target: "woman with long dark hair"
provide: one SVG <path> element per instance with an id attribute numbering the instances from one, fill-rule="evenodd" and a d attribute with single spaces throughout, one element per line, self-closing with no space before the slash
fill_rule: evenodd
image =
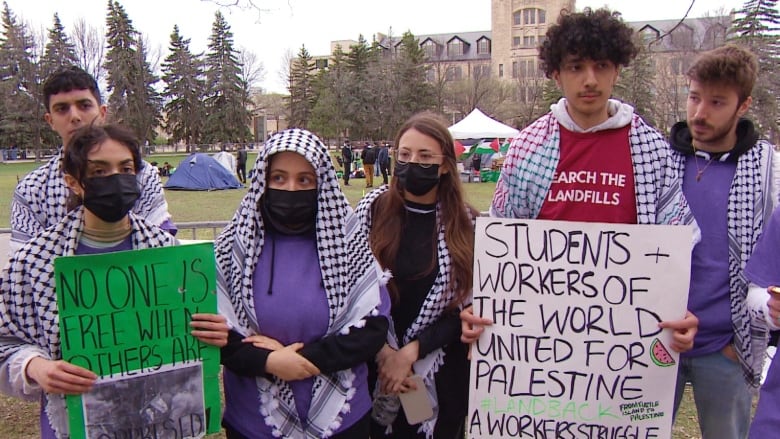
<path id="1" fill-rule="evenodd" d="M 357 213 L 367 231 L 371 248 L 383 269 L 391 273 L 389 284 L 392 323 L 386 343 L 376 358 L 377 381 L 374 392 L 372 437 L 419 437 L 454 438 L 463 436 L 463 425 L 467 410 L 468 366 L 466 346 L 461 343 L 459 312 L 463 305 L 469 303 L 472 289 L 472 271 L 475 209 L 465 202 L 456 163 L 454 142 L 444 122 L 437 115 L 425 112 L 413 116 L 399 129 L 395 142 L 397 148 L 396 163 L 391 183 L 368 193 L 358 205 Z M 418 425 L 410 425 L 397 400 L 398 395 L 416 389 L 410 375 L 420 375 L 433 408 L 433 416 Z"/>

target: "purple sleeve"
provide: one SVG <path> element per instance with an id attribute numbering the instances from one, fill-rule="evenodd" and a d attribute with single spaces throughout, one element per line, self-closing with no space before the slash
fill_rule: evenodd
<path id="1" fill-rule="evenodd" d="M 745 274 L 748 280 L 764 288 L 774 285 L 780 285 L 780 259 L 778 255 L 780 244 L 780 209 L 776 209 L 773 213 L 769 223 L 765 225 L 764 229 L 745 268 Z"/>

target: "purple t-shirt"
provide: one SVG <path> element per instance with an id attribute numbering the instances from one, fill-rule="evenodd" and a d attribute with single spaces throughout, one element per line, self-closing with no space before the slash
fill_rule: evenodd
<path id="1" fill-rule="evenodd" d="M 128 250 L 132 250 L 132 244 L 131 235 L 130 235 L 115 246 L 104 248 L 93 247 L 80 241 L 75 251 L 75 255 L 101 254 Z M 45 396 L 42 396 L 40 414 L 40 419 L 41 439 L 56 439 L 56 436 L 45 411 L 45 405 L 46 401 Z"/>
<path id="2" fill-rule="evenodd" d="M 311 235 L 293 236 L 275 234 L 271 236 L 266 235 L 266 241 L 253 276 L 253 288 L 255 307 L 260 333 L 275 339 L 284 345 L 296 342 L 310 343 L 320 339 L 326 334 L 329 318 L 327 297 L 323 286 L 315 240 Z M 241 377 L 224 368 L 223 375 L 226 401 L 224 418 L 231 426 L 250 439 L 273 438 L 272 430 L 264 421 L 259 408 L 260 395 L 254 378 Z M 342 423 L 334 433 L 340 432 L 350 427 L 367 413 L 371 404 L 367 381 L 367 366 L 362 364 L 352 369 L 356 376 L 353 385 L 356 390 L 354 397 L 348 401 L 351 410 L 342 416 Z M 314 378 L 290 382 L 299 419 L 307 419 L 311 400 Z"/>
<path id="3" fill-rule="evenodd" d="M 698 332 L 695 337 L 693 350 L 681 354 L 685 357 L 695 357 L 719 351 L 731 342 L 733 335 L 730 301 L 728 235 L 728 198 L 737 163 L 730 162 L 708 161 L 699 157 L 689 156 L 686 161 L 683 183 L 683 191 L 701 231 L 701 240 L 694 248 L 692 254 L 691 281 L 689 290 L 688 309 L 699 318 Z M 707 166 L 699 181 L 695 180 L 699 170 Z"/>

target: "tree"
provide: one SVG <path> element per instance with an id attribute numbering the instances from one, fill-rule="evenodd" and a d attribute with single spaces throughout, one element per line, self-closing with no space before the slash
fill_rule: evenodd
<path id="1" fill-rule="evenodd" d="M 348 82 L 349 78 L 345 63 L 346 55 L 339 44 L 334 49 L 328 68 L 320 72 L 315 84 L 317 99 L 311 115 L 311 129 L 326 137 L 343 137 L 347 135 L 352 122 L 346 115 Z"/>
<path id="2" fill-rule="evenodd" d="M 638 53 L 630 65 L 622 69 L 614 91 L 615 96 L 634 107 L 636 113 L 640 115 L 650 124 L 656 126 L 656 120 L 653 116 L 657 103 L 655 93 L 655 81 L 656 69 L 648 48 L 643 44 L 641 34 L 634 34 L 635 44 L 639 49 Z"/>
<path id="3" fill-rule="evenodd" d="M 41 71 L 44 78 L 62 66 L 78 65 L 78 61 L 76 55 L 75 46 L 68 37 L 57 13 L 54 13 L 52 28 L 48 29 L 48 41 L 45 47 L 45 52 L 41 61 Z"/>
<path id="4" fill-rule="evenodd" d="M 95 27 L 90 25 L 82 18 L 77 21 L 74 25 L 74 30 L 72 36 L 74 43 L 78 66 L 93 76 L 98 83 L 103 79 L 105 72 L 103 67 L 104 61 L 105 41 L 105 37 L 102 32 Z"/>
<path id="5" fill-rule="evenodd" d="M 302 46 L 298 53 L 290 68 L 290 81 L 288 87 L 290 98 L 289 110 L 290 116 L 289 123 L 291 127 L 307 128 L 308 124 L 311 119 L 311 114 L 316 102 L 314 88 L 314 71 L 316 67 L 311 56 L 305 46 Z"/>
<path id="6" fill-rule="evenodd" d="M 3 97 L 0 101 L 0 145 L 15 145 L 21 147 L 40 146 L 41 120 L 35 117 L 40 114 L 40 103 L 37 92 L 40 79 L 37 68 L 37 60 L 35 54 L 35 42 L 27 26 L 18 21 L 5 1 L 2 13 L 2 35 L 0 39 L 0 92 Z"/>
<path id="7" fill-rule="evenodd" d="M 780 15 L 777 8 L 777 0 L 748 0 L 736 14 L 731 30 L 732 40 L 749 48 L 759 59 L 759 73 L 757 82 L 752 93 L 753 101 L 750 112 L 761 132 L 770 139 L 771 143 L 776 143 L 780 137 L 780 127 L 778 127 L 778 93 L 780 93 L 780 80 L 776 73 L 780 67 L 780 44 L 777 38 L 777 34 L 780 29 Z"/>
<path id="8" fill-rule="evenodd" d="M 205 94 L 205 83 L 202 60 L 197 56 L 192 54 L 189 49 L 190 39 L 183 38 L 179 32 L 179 28 L 176 24 L 170 37 L 169 53 L 162 65 L 163 75 L 162 79 L 165 84 L 163 96 L 167 102 L 164 107 L 166 118 L 165 127 L 174 142 L 182 141 L 186 143 L 189 152 L 189 145 L 202 142 L 202 130 L 205 120 L 205 109 L 201 103 Z"/>
<path id="9" fill-rule="evenodd" d="M 141 35 L 133 27 L 132 22 L 119 2 L 109 0 L 108 7 L 106 40 L 108 48 L 105 65 L 109 95 L 108 101 L 109 113 L 114 120 L 124 124 L 133 130 L 141 141 L 153 142 L 155 137 L 154 128 L 159 125 L 161 103 L 160 98 L 153 85 L 158 81 L 147 61 L 147 51 Z"/>
<path id="10" fill-rule="evenodd" d="M 205 100 L 206 114 L 206 121 L 204 131 L 205 140 L 209 142 L 245 142 L 251 140 L 251 133 L 248 126 L 251 121 L 251 114 L 245 106 L 249 100 L 245 82 L 242 76 L 242 67 L 237 57 L 237 53 L 233 46 L 233 35 L 227 22 L 220 12 L 216 12 L 211 34 L 208 43 L 208 52 L 205 59 L 206 69 L 206 88 L 207 92 Z"/>

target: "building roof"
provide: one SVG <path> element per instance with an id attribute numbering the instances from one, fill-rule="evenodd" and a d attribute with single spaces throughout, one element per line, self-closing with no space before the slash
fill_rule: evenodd
<path id="1" fill-rule="evenodd" d="M 477 53 L 477 44 L 480 40 L 485 39 L 491 40 L 491 31 L 476 31 L 472 32 L 465 32 L 415 35 L 421 46 L 427 41 L 432 41 L 441 48 L 437 60 L 445 61 L 490 60 L 491 55 L 490 52 L 484 53 Z M 464 43 L 465 49 L 462 55 L 451 56 L 446 49 L 447 44 L 454 39 L 459 39 Z M 380 34 L 381 38 L 378 44 L 387 49 L 394 48 L 400 44 L 401 37 L 388 37 Z"/>

